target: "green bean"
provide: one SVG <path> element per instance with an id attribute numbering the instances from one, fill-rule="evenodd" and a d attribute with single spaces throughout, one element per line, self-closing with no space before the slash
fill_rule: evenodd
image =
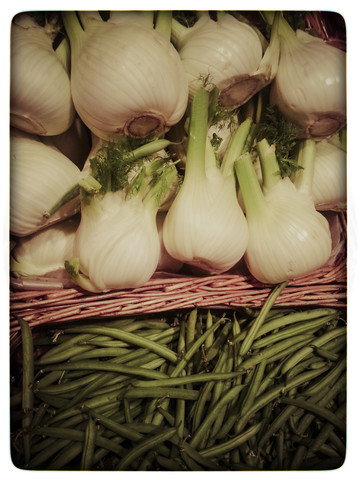
<path id="1" fill-rule="evenodd" d="M 160 466 L 164 468 L 169 471 L 178 471 L 185 470 L 185 465 L 183 465 L 179 458 L 167 458 L 161 455 L 156 454 L 156 460 Z"/>
<path id="2" fill-rule="evenodd" d="M 65 439 L 61 440 L 54 440 L 50 445 L 43 449 L 36 455 L 32 457 L 27 466 L 28 469 L 32 470 L 37 469 L 41 466 L 45 464 L 45 462 L 55 454 L 60 451 L 61 451 L 71 443 L 71 440 Z"/>
<path id="3" fill-rule="evenodd" d="M 127 398 L 175 398 L 189 400 L 196 400 L 200 393 L 196 390 L 183 389 L 162 387 L 153 388 L 143 387 L 136 387 L 129 389 L 122 394 L 122 397 Z"/>
<path id="4" fill-rule="evenodd" d="M 275 365 L 275 366 L 264 378 L 259 386 L 258 390 L 256 394 L 256 397 L 263 393 L 276 378 L 282 366 L 282 364 L 285 360 L 285 357 L 282 361 Z"/>
<path id="5" fill-rule="evenodd" d="M 185 344 L 185 350 L 188 352 L 193 344 L 195 339 L 195 330 L 198 318 L 198 314 L 197 307 L 190 312 L 190 313 L 188 318 L 186 327 Z M 189 358 L 188 365 L 188 367 L 191 372 L 192 367 L 192 363 Z"/>
<path id="6" fill-rule="evenodd" d="M 278 400 L 283 403 L 296 406 L 305 410 L 307 410 L 329 421 L 342 432 L 345 432 L 345 424 L 332 412 L 328 409 L 308 401 L 297 398 L 298 399 L 292 398 L 282 398 Z"/>
<path id="7" fill-rule="evenodd" d="M 333 444 L 335 448 L 342 457 L 345 458 L 346 452 L 346 447 L 342 441 L 335 433 L 332 428 L 332 430 L 329 433 L 329 442 Z"/>
<path id="8" fill-rule="evenodd" d="M 32 429 L 40 424 L 46 413 L 47 413 L 48 409 L 49 406 L 44 402 L 42 402 L 37 408 L 33 417 L 32 420 L 30 427 Z"/>
<path id="9" fill-rule="evenodd" d="M 253 342 L 255 338 L 258 331 L 262 325 L 265 320 L 267 315 L 281 292 L 286 286 L 288 282 L 282 282 L 274 287 L 272 291 L 268 296 L 261 309 L 257 317 L 247 333 L 245 338 L 242 343 L 240 349 L 240 355 L 243 356 L 247 354 L 251 348 Z"/>
<path id="10" fill-rule="evenodd" d="M 203 471 L 204 469 L 191 457 L 183 450 L 180 450 L 180 454 L 189 471 Z"/>
<path id="11" fill-rule="evenodd" d="M 87 384 L 92 381 L 92 379 L 97 377 L 97 373 L 83 377 L 81 377 L 73 381 L 42 387 L 40 383 L 40 389 L 38 383 L 37 390 L 43 393 L 53 394 L 52 393 L 60 395 L 64 393 L 70 392 L 76 390 L 80 387 Z M 58 371 L 55 372 L 58 373 Z"/>
<path id="12" fill-rule="evenodd" d="M 95 449 L 96 424 L 94 420 L 90 414 L 88 424 L 85 431 L 85 436 L 82 454 L 80 469 L 83 470 L 90 470 L 93 463 L 93 457 Z"/>
<path id="13" fill-rule="evenodd" d="M 236 448 L 245 442 L 246 442 L 252 437 L 257 434 L 261 427 L 261 423 L 257 423 L 251 427 L 246 431 L 230 439 L 212 447 L 204 449 L 205 450 L 200 450 L 200 454 L 206 458 L 214 458 L 223 455 L 223 454 L 232 450 Z"/>
<path id="14" fill-rule="evenodd" d="M 65 439 L 71 440 L 75 442 L 79 442 L 83 445 L 85 437 L 85 432 L 67 428 L 55 427 L 38 427 L 36 433 L 40 435 L 51 436 L 56 438 Z M 118 445 L 114 442 L 96 433 L 95 442 L 98 446 L 106 448 L 111 451 L 120 456 L 124 454 L 126 450 L 125 451 L 124 447 Z"/>
<path id="15" fill-rule="evenodd" d="M 296 337 L 303 337 L 303 340 L 299 339 L 293 339 L 298 343 L 294 343 L 286 348 L 270 356 L 267 355 L 267 359 L 268 363 L 273 363 L 283 359 L 288 356 L 294 352 L 298 351 L 301 348 L 309 344 L 309 338 L 313 340 L 313 336 L 304 334 L 305 335 L 299 335 Z M 272 348 L 272 346 L 268 348 Z"/>
<path id="16" fill-rule="evenodd" d="M 312 342 L 311 346 L 306 346 L 298 351 L 290 358 L 286 361 L 282 368 L 282 373 L 286 373 L 290 369 L 297 363 L 308 355 L 312 353 L 314 346 L 316 347 L 321 346 L 325 344 L 334 338 L 338 337 L 346 333 L 346 327 L 339 327 L 324 334 L 318 337 Z"/>
<path id="17" fill-rule="evenodd" d="M 318 369 L 318 370 L 306 372 L 298 375 L 288 381 L 274 387 L 270 391 L 265 392 L 256 399 L 253 405 L 244 415 L 240 415 L 237 422 L 235 426 L 235 432 L 240 433 L 252 415 L 263 407 L 270 402 L 271 402 L 278 398 L 282 394 L 290 390 L 294 387 L 301 385 L 322 374 L 326 369 Z"/>
<path id="18" fill-rule="evenodd" d="M 142 376 L 148 378 L 152 378 L 156 379 L 162 378 L 166 378 L 166 375 L 159 372 L 140 367 L 132 367 L 126 366 L 122 364 L 118 364 L 107 362 L 91 360 L 86 361 L 81 361 L 56 364 L 49 366 L 43 366 L 44 371 L 55 370 L 71 370 L 86 369 L 91 370 L 110 371 L 119 373 L 123 373 L 127 375 L 131 375 Z"/>
<path id="19" fill-rule="evenodd" d="M 264 360 L 273 361 L 274 358 L 281 358 L 284 354 L 288 354 L 289 350 L 297 350 L 299 344 L 304 342 L 305 345 L 314 339 L 312 335 L 302 334 L 304 335 L 298 335 L 289 339 L 286 339 L 278 342 L 274 345 L 269 346 L 257 353 L 250 355 L 242 362 L 240 366 L 242 370 L 253 368 Z"/>
<path id="20" fill-rule="evenodd" d="M 334 428 L 334 425 L 330 423 L 326 423 L 321 429 L 318 434 L 317 437 L 313 440 L 309 446 L 309 451 L 308 449 L 309 454 L 312 453 L 316 452 L 322 445 L 326 443 L 327 440 Z M 340 405 L 342 406 L 336 410 L 335 414 L 338 418 L 343 418 L 345 413 L 345 405 Z M 344 450 L 340 453 L 343 455 L 345 454 L 345 450 Z"/>
<path id="21" fill-rule="evenodd" d="M 218 403 L 207 416 L 203 421 L 198 428 L 194 433 L 189 443 L 195 449 L 215 420 L 221 409 L 225 407 L 235 396 L 237 396 L 243 387 L 242 385 L 238 385 L 227 391 L 225 395 L 220 399 Z"/>
<path id="22" fill-rule="evenodd" d="M 172 437 L 176 433 L 177 427 L 172 427 L 168 429 L 164 429 L 161 433 L 153 435 L 153 436 L 142 441 L 136 446 L 125 454 L 121 459 L 117 465 L 115 470 L 123 470 L 131 464 L 133 460 L 139 457 L 147 451 L 152 449 L 156 446 L 163 443 Z"/>
<path id="23" fill-rule="evenodd" d="M 23 370 L 22 377 L 22 408 L 23 416 L 22 420 L 23 434 L 23 439 L 24 457 L 25 463 L 29 462 L 31 454 L 31 441 L 29 429 L 31 425 L 33 417 L 34 399 L 33 385 L 34 381 L 34 360 L 33 341 L 31 329 L 28 323 L 18 316 L 17 319 L 21 329 L 22 347 L 22 366 Z"/>
<path id="24" fill-rule="evenodd" d="M 208 362 L 214 359 L 218 354 L 223 345 L 228 338 L 229 334 L 232 329 L 232 323 L 224 317 L 220 318 L 222 319 L 216 321 L 214 325 L 218 325 L 225 322 L 225 324 L 220 333 L 216 337 L 211 347 L 208 349 L 206 357 Z M 207 331 L 214 331 L 211 326 Z"/>
<path id="25" fill-rule="evenodd" d="M 156 353 L 165 358 L 171 362 L 175 363 L 177 360 L 177 355 L 173 351 L 168 348 L 153 341 L 139 336 L 133 333 L 114 329 L 109 327 L 85 327 L 89 334 L 106 334 L 113 337 L 127 342 L 130 344 L 145 348 Z M 69 331 L 74 333 L 78 332 L 80 327 L 74 327 L 69 329 Z"/>
<path id="26" fill-rule="evenodd" d="M 83 447 L 83 442 L 72 442 L 61 450 L 57 456 L 49 463 L 48 468 L 49 470 L 53 470 L 57 471 L 60 470 L 70 463 L 73 460 L 81 454 Z"/>
<path id="27" fill-rule="evenodd" d="M 336 361 L 339 359 L 339 355 L 337 354 L 320 347 L 318 347 L 315 345 L 311 345 L 311 347 L 313 347 L 316 354 L 324 358 L 325 359 L 332 361 Z"/>
<path id="28" fill-rule="evenodd" d="M 277 417 L 276 417 L 267 430 L 260 438 L 258 444 L 258 448 L 261 449 L 265 446 L 267 441 L 278 432 L 291 415 L 296 411 L 298 407 L 293 405 L 289 405 L 283 409 Z"/>
<path id="29" fill-rule="evenodd" d="M 339 393 L 346 385 L 346 379 L 345 375 L 340 377 L 337 381 L 326 390 L 324 392 L 320 390 L 317 395 L 312 397 L 315 401 L 320 407 L 326 407 L 330 403 L 332 399 L 336 397 Z M 299 431 L 302 435 L 307 429 L 315 417 L 312 413 L 308 413 L 303 416 L 299 425 Z"/>
<path id="30" fill-rule="evenodd" d="M 67 399 L 58 395 L 43 393 L 39 391 L 39 392 L 36 393 L 36 397 L 43 402 L 44 402 L 56 408 L 61 408 L 65 406 L 67 402 Z"/>
<path id="31" fill-rule="evenodd" d="M 53 348 L 44 353 L 36 362 L 36 366 L 40 366 L 44 364 L 66 360 L 72 356 L 74 352 L 83 350 L 83 348 L 88 349 L 92 349 L 92 346 L 80 345 L 80 342 L 94 337 L 96 335 L 90 334 L 84 334 L 80 335 L 76 335 L 68 340 L 62 343 L 57 345 Z"/>
<path id="32" fill-rule="evenodd" d="M 252 345 L 253 349 L 259 348 L 263 348 L 276 342 L 302 333 L 314 333 L 322 327 L 327 320 L 325 320 L 329 317 L 322 317 L 319 319 L 315 319 L 310 322 L 300 323 L 293 326 L 281 329 L 277 332 L 270 335 L 265 336 L 254 341 Z"/>
<path id="33" fill-rule="evenodd" d="M 337 364 L 337 365 L 333 367 L 331 371 L 323 378 L 309 386 L 303 391 L 303 395 L 308 396 L 313 396 L 320 392 L 320 393 L 324 394 L 330 389 L 331 389 L 340 376 L 344 371 L 346 367 L 346 358 L 341 358 Z"/>
<path id="34" fill-rule="evenodd" d="M 241 407 L 241 414 L 245 414 L 247 410 L 251 407 L 257 394 L 261 381 L 263 377 L 266 365 L 266 360 L 261 361 L 255 368 L 255 373 L 252 378 L 249 387 L 246 392 L 246 395 L 242 402 Z"/>
<path id="35" fill-rule="evenodd" d="M 195 431 L 198 427 L 201 421 L 203 414 L 205 404 L 212 389 L 215 384 L 214 380 L 207 382 L 201 389 L 199 393 L 199 397 L 195 405 L 194 410 L 194 414 L 192 424 L 192 429 Z M 219 357 L 215 366 L 213 370 L 215 376 L 216 375 L 222 374 L 221 372 L 223 364 L 226 360 L 228 352 L 228 349 L 223 349 L 220 353 Z"/>
<path id="36" fill-rule="evenodd" d="M 208 336 L 218 328 L 220 324 L 224 322 L 223 318 L 221 318 L 216 322 L 200 336 L 197 340 L 193 341 L 190 348 L 188 349 L 183 357 L 176 366 L 171 374 L 171 377 L 175 377 L 179 375 L 182 370 L 192 357 L 199 348 L 204 342 Z"/>
<path id="37" fill-rule="evenodd" d="M 55 371 L 49 373 L 43 377 L 39 379 L 34 382 L 34 390 L 35 392 L 54 383 L 54 382 L 58 382 L 58 383 L 62 380 L 63 376 L 63 372 Z M 44 373 L 41 369 L 39 373 L 37 374 Z"/>
<path id="38" fill-rule="evenodd" d="M 206 330 L 210 329 L 213 324 L 213 316 L 210 310 L 211 309 L 207 310 L 206 321 Z M 205 349 L 207 350 L 210 348 L 214 341 L 214 334 L 212 331 L 211 334 L 205 339 L 204 344 Z"/>

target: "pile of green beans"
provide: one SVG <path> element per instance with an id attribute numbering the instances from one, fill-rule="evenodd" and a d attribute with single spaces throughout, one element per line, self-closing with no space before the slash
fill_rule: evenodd
<path id="1" fill-rule="evenodd" d="M 11 445 L 13 463 L 20 469 L 39 470 L 215 471 L 220 470 L 309 470 L 338 468 L 344 462 L 346 430 L 346 312 L 332 308 L 269 308 L 265 304 L 262 309 L 237 309 L 224 312 L 216 309 L 194 309 L 190 311 L 170 312 L 166 315 L 92 319 L 66 324 L 62 327 L 43 327 L 41 336 L 35 335 L 26 322 L 19 318 L 22 337 L 22 364 L 12 366 L 11 405 Z"/>

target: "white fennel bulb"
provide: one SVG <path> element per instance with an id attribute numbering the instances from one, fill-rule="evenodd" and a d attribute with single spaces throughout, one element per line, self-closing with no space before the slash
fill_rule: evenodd
<path id="1" fill-rule="evenodd" d="M 278 58 L 278 47 L 273 43 L 270 50 L 264 56 L 262 43 L 257 33 L 251 26 L 236 19 L 231 14 L 225 13 L 215 21 L 208 14 L 202 15 L 192 27 L 186 28 L 173 19 L 172 34 L 172 39 L 178 50 L 189 81 L 189 93 L 191 99 L 206 78 L 210 87 L 215 85 L 220 89 L 219 100 L 219 105 L 234 109 L 245 103 L 262 88 L 270 83 L 275 74 Z"/>
<path id="2" fill-rule="evenodd" d="M 266 284 L 274 284 L 284 282 L 309 273 L 325 265 L 331 255 L 332 241 L 328 222 L 324 216 L 316 210 L 311 196 L 297 189 L 288 177 L 282 178 L 277 173 L 279 169 L 273 148 L 269 147 L 266 140 L 262 140 L 258 145 L 263 172 L 264 184 L 262 189 L 259 182 L 249 154 L 245 154 L 235 163 L 235 167 L 244 202 L 249 231 L 249 240 L 247 249 L 244 257 L 250 273 L 259 281 Z"/>
<path id="3" fill-rule="evenodd" d="M 105 291 L 111 289 L 137 287 L 147 282 L 153 274 L 157 267 L 160 253 L 160 246 L 155 218 L 152 212 L 145 207 L 141 199 L 136 196 L 126 200 L 124 191 L 108 192 L 103 198 L 97 196 L 92 199 L 89 205 L 83 206 L 81 222 L 75 240 L 74 256 L 79 259 L 81 270 L 89 279 L 95 288 L 100 291 Z"/>
<path id="4" fill-rule="evenodd" d="M 86 290 L 97 292 L 141 286 L 148 281 L 156 270 L 160 255 L 160 242 L 156 220 L 156 216 L 163 197 L 172 183 L 176 171 L 159 156 L 150 162 L 145 161 L 146 157 L 135 160 L 131 152 L 125 151 L 122 146 L 102 143 L 95 156 L 90 159 L 90 173 L 93 177 L 93 182 L 89 182 L 89 175 L 82 180 L 82 200 L 80 225 L 76 233 L 74 244 L 74 256 L 66 261 L 66 269 L 74 281 Z M 88 190 L 85 185 L 98 183 L 98 189 Z M 150 152 L 152 147 L 150 142 Z"/>
<path id="5" fill-rule="evenodd" d="M 346 152 L 341 148 L 326 140 L 324 140 L 316 143 L 316 147 L 312 188 L 311 192 L 315 205 L 318 210 L 340 210 L 346 208 L 347 196 L 347 185 L 346 176 L 347 178 Z"/>
<path id="6" fill-rule="evenodd" d="M 52 225 L 30 235 L 16 239 L 16 243 L 11 253 L 10 272 L 16 276 L 41 276 L 53 273 L 54 274 L 64 270 L 64 263 L 66 259 L 73 256 L 73 251 L 75 235 L 77 229 L 79 225 L 79 218 L 75 216 Z"/>
<path id="7" fill-rule="evenodd" d="M 293 30 L 282 16 L 279 26 L 280 44 L 280 57 L 277 73 L 271 85 L 270 99 L 271 103 L 277 106 L 281 112 L 300 127 L 302 135 L 307 138 L 322 139 L 329 137 L 342 128 L 346 122 L 346 56 L 345 52 L 328 44 L 323 40 L 300 30 Z"/>
<path id="8" fill-rule="evenodd" d="M 58 150 L 43 143 L 39 140 L 23 135 L 13 134 L 10 140 L 10 233 L 16 236 L 23 236 L 28 235 L 50 224 L 75 214 L 79 206 L 77 199 L 65 198 L 69 191 L 79 182 L 80 170 L 75 164 Z"/>
<path id="9" fill-rule="evenodd" d="M 197 270 L 208 273 L 222 273 L 233 267 L 243 256 L 247 243 L 247 226 L 245 218 L 237 199 L 234 173 L 232 168 L 220 170 L 216 163 L 216 158 L 207 134 L 208 105 L 209 93 L 202 87 L 195 95 L 192 105 L 190 121 L 188 145 L 184 179 L 178 193 L 170 207 L 164 222 L 163 233 L 165 247 L 171 256 L 193 267 Z M 229 165 L 233 159 L 233 155 L 229 155 L 229 161 L 222 164 Z M 244 130 L 248 127 L 243 125 Z"/>
<path id="10" fill-rule="evenodd" d="M 100 138 L 107 140 L 114 140 L 120 136 L 127 135 L 135 137 L 160 136 L 180 120 L 186 109 L 188 98 L 188 83 L 178 53 L 168 39 L 154 29 L 137 24 L 106 21 L 94 16 L 86 17 L 82 29 L 75 12 L 64 12 L 63 17 L 66 30 L 70 40 L 71 50 L 71 89 L 75 107 L 79 115 L 91 131 Z"/>
<path id="11" fill-rule="evenodd" d="M 71 93 L 69 73 L 58 51 L 62 49 L 68 50 L 66 38 L 55 51 L 53 47 L 53 39 L 47 28 L 38 25 L 27 14 L 20 14 L 14 18 L 11 30 L 11 74 L 10 97 L 10 122 L 12 126 L 33 134 L 42 135 L 57 135 L 66 131 L 72 124 L 75 114 Z"/>
<path id="12" fill-rule="evenodd" d="M 157 226 L 160 242 L 160 254 L 157 269 L 158 272 L 172 273 L 176 273 L 180 271 L 183 266 L 183 262 L 180 261 L 172 257 L 168 252 L 165 247 L 163 239 L 163 225 L 168 211 L 159 211 L 156 218 Z"/>

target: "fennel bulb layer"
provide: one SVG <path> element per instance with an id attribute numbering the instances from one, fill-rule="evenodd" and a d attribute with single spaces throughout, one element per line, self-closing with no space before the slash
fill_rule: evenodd
<path id="1" fill-rule="evenodd" d="M 325 41 L 300 30 L 293 31 L 283 23 L 283 32 L 281 36 L 280 58 L 277 73 L 271 85 L 270 99 L 271 103 L 277 106 L 282 113 L 295 123 L 301 127 L 303 136 L 316 139 L 325 139 L 338 131 L 346 124 L 346 56 L 345 52 L 325 43 Z"/>
<path id="2" fill-rule="evenodd" d="M 73 12 L 68 12 L 64 17 L 65 26 L 69 36 L 72 49 L 72 64 L 71 87 L 74 104 L 78 113 L 84 122 L 95 135 L 106 140 L 114 139 L 124 134 L 136 137 L 145 137 L 151 135 L 160 135 L 180 120 L 186 109 L 188 97 L 188 83 L 178 53 L 168 39 L 153 29 L 136 24 L 118 24 L 94 19 L 86 22 L 84 31 L 74 24 Z"/>
<path id="3" fill-rule="evenodd" d="M 108 192 L 103 197 L 97 196 L 91 198 L 89 204 L 83 206 L 80 225 L 75 237 L 74 248 L 74 256 L 79 259 L 80 271 L 87 276 L 94 288 L 99 291 L 104 291 L 112 289 L 131 288 L 139 286 L 147 282 L 156 270 L 158 264 L 160 252 L 160 242 L 156 225 L 156 220 L 154 212 L 143 204 L 141 197 L 135 196 L 126 199 L 125 193 L 121 190 L 116 192 Z"/>
<path id="4" fill-rule="evenodd" d="M 38 140 L 24 136 L 12 135 L 10 141 L 10 232 L 16 236 L 30 235 L 45 226 L 75 214 L 79 206 L 76 201 L 67 203 L 49 218 L 46 214 L 80 179 L 80 170 L 72 161 L 56 149 L 43 143 Z"/>
<path id="5" fill-rule="evenodd" d="M 271 74 L 262 62 L 263 56 L 263 50 L 261 42 L 255 30 L 247 24 L 239 21 L 230 14 L 226 13 L 216 21 L 212 20 L 209 15 L 204 15 L 190 28 L 181 27 L 177 22 L 173 22 L 173 30 L 172 34 L 173 40 L 176 45 L 189 80 L 189 93 L 191 99 L 206 78 L 210 87 L 216 86 L 220 89 L 219 104 L 230 109 L 236 108 L 248 101 L 253 95 L 270 82 L 272 78 Z M 266 63 L 271 64 L 272 58 L 266 58 Z"/>
<path id="6" fill-rule="evenodd" d="M 317 209 L 319 210 L 342 209 L 346 208 L 347 195 L 346 174 L 347 170 L 346 163 L 346 152 L 342 149 L 326 140 L 324 140 L 316 143 L 313 180 L 311 193 Z"/>
<path id="7" fill-rule="evenodd" d="M 79 218 L 73 217 L 59 222 L 31 235 L 17 239 L 15 247 L 11 252 L 11 256 L 10 271 L 17 276 L 40 276 L 64 270 L 64 263 L 66 259 L 73 256 L 73 250 L 75 234 L 79 224 Z"/>
<path id="8" fill-rule="evenodd" d="M 26 15 L 15 18 L 11 31 L 11 80 L 10 103 L 10 122 L 12 126 L 33 134 L 42 135 L 58 135 L 70 128 L 75 116 L 75 112 L 72 100 L 69 75 L 66 68 L 57 55 L 52 46 L 52 38 L 46 32 L 45 28 L 39 26 Z M 24 26 L 24 16 L 27 22 Z"/>
<path id="9" fill-rule="evenodd" d="M 240 160 L 236 162 L 235 166 L 245 205 L 249 234 L 248 246 L 244 256 L 246 263 L 251 274 L 262 283 L 273 284 L 284 282 L 309 273 L 325 265 L 331 255 L 332 247 L 332 240 L 328 222 L 322 214 L 316 211 L 313 200 L 310 195 L 299 192 L 288 177 L 279 180 L 264 192 L 262 191 L 249 155 L 243 155 Z"/>
<path id="10" fill-rule="evenodd" d="M 171 256 L 202 271 L 212 274 L 225 272 L 231 268 L 243 257 L 248 241 L 247 222 L 237 200 L 234 183 L 231 177 L 224 178 L 219 170 L 214 168 L 206 172 L 206 177 L 202 182 L 184 181 L 165 218 L 163 235 L 165 247 Z"/>

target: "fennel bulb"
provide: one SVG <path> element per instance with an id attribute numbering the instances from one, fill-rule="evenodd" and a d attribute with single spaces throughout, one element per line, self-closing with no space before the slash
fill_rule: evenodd
<path id="1" fill-rule="evenodd" d="M 81 217 L 80 224 L 75 236 L 74 247 L 74 257 L 67 260 L 65 266 L 72 279 L 84 289 L 95 292 L 107 291 L 113 289 L 132 288 L 140 286 L 147 282 L 156 270 L 160 255 L 160 240 L 157 228 L 156 217 L 160 205 L 176 175 L 176 169 L 160 156 L 148 162 L 144 156 L 136 159 L 132 152 L 124 151 L 120 145 L 102 143 L 97 150 L 97 154 L 89 160 L 91 177 L 82 178 L 81 186 Z M 156 149 L 160 141 L 156 141 L 145 146 L 145 150 L 151 151 L 154 144 Z M 99 187 L 94 190 L 85 188 L 87 183 L 91 185 L 97 183 Z"/>
<path id="2" fill-rule="evenodd" d="M 160 252 L 158 264 L 156 269 L 158 272 L 173 273 L 177 273 L 183 266 L 183 262 L 171 257 L 167 251 L 164 244 L 163 237 L 163 225 L 168 211 L 159 211 L 156 218 L 157 228 L 160 241 Z"/>
<path id="3" fill-rule="evenodd" d="M 347 195 L 346 174 L 347 170 L 346 163 L 346 152 L 342 149 L 326 140 L 324 140 L 316 143 L 316 147 L 314 173 L 312 187 L 312 195 L 315 205 L 318 210 L 336 209 L 337 210 L 346 208 Z"/>
<path id="4" fill-rule="evenodd" d="M 54 147 L 46 145 L 39 140 L 18 132 L 11 135 L 10 142 L 10 233 L 20 237 L 29 235 L 50 224 L 75 214 L 79 208 L 78 199 L 66 201 L 53 215 L 49 215 L 55 205 L 78 183 L 80 176 L 80 170 L 74 163 Z"/>
<path id="5" fill-rule="evenodd" d="M 213 274 L 225 272 L 235 265 L 242 257 L 246 248 L 248 235 L 246 221 L 237 199 L 234 173 L 232 167 L 228 173 L 225 166 L 230 164 L 233 159 L 233 155 L 223 164 L 224 170 L 220 170 L 216 163 L 216 158 L 207 134 L 208 107 L 209 95 L 205 88 L 200 88 L 195 96 L 192 105 L 190 121 L 188 145 L 184 179 L 178 193 L 170 207 L 164 222 L 163 231 L 163 236 L 165 247 L 171 256 L 201 271 Z M 247 124 L 242 126 L 242 130 L 247 129 Z"/>
<path id="6" fill-rule="evenodd" d="M 79 218 L 75 216 L 59 222 L 43 229 L 30 235 L 16 239 L 15 246 L 11 252 L 10 269 L 11 273 L 16 276 L 41 276 L 49 274 L 57 275 L 64 270 L 64 264 L 65 260 L 73 255 L 73 250 L 75 234 L 79 224 Z"/>
<path id="7" fill-rule="evenodd" d="M 71 93 L 69 73 L 60 56 L 59 51 L 63 49 L 67 50 L 66 38 L 55 51 L 52 36 L 46 27 L 40 27 L 28 14 L 20 14 L 14 18 L 11 30 L 11 73 L 10 96 L 10 124 L 14 127 L 36 135 L 57 135 L 66 131 L 72 124 L 75 114 Z"/>
<path id="8" fill-rule="evenodd" d="M 345 52 L 329 45 L 323 40 L 300 30 L 293 30 L 282 16 L 279 25 L 280 47 L 280 57 L 277 73 L 271 85 L 270 102 L 278 107 L 281 112 L 301 128 L 303 136 L 307 138 L 322 139 L 329 137 L 341 129 L 346 123 L 346 56 Z"/>
<path id="9" fill-rule="evenodd" d="M 250 273 L 259 281 L 266 284 L 274 284 L 284 282 L 309 273 L 325 265 L 331 255 L 332 241 L 328 222 L 324 216 L 316 210 L 311 196 L 297 189 L 288 177 L 281 178 L 278 173 L 278 167 L 273 146 L 269 147 L 266 140 L 262 140 L 258 145 L 263 176 L 263 188 L 261 188 L 249 153 L 243 154 L 235 164 L 235 168 L 244 202 L 249 231 L 249 242 L 244 257 Z"/>
<path id="10" fill-rule="evenodd" d="M 220 89 L 219 104 L 225 107 L 233 109 L 245 103 L 254 95 L 265 86 L 270 83 L 275 74 L 278 60 L 278 46 L 273 43 L 265 56 L 260 38 L 253 28 L 247 24 L 239 21 L 230 14 L 225 13 L 216 21 L 212 20 L 208 14 L 202 15 L 192 27 L 186 28 L 174 19 L 172 26 L 172 39 L 178 50 L 189 81 L 189 94 L 191 99 L 206 78 L 210 87 L 216 86 Z"/>
<path id="11" fill-rule="evenodd" d="M 155 30 L 140 24 L 106 21 L 93 15 L 84 17 L 83 29 L 78 20 L 75 12 L 63 12 L 64 23 L 71 44 L 71 89 L 75 107 L 79 115 L 91 131 L 100 138 L 107 140 L 114 140 L 120 136 L 127 135 L 135 137 L 160 136 L 180 120 L 186 110 L 188 98 L 188 88 L 187 79 L 177 52 L 169 40 Z"/>
<path id="12" fill-rule="evenodd" d="M 312 196 L 314 202 L 317 209 L 321 211 L 332 210 L 340 210 L 346 208 L 346 152 L 338 145 L 329 140 L 315 141 L 311 139 L 307 139 L 300 142 L 297 158 L 298 165 L 302 167 L 302 170 L 297 171 L 293 180 L 297 188 Z"/>

